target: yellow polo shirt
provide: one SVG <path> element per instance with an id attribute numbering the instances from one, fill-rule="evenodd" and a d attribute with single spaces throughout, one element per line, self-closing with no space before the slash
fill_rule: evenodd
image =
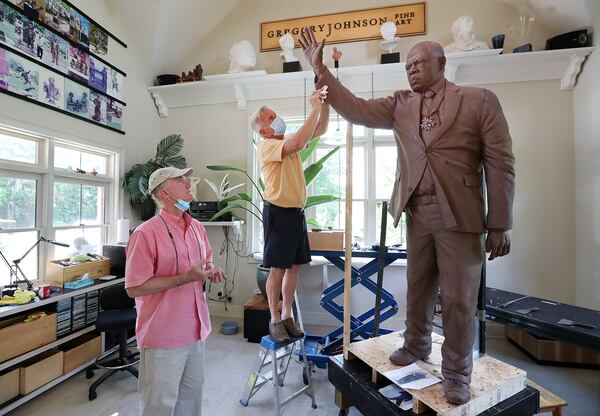
<path id="1" fill-rule="evenodd" d="M 306 202 L 306 185 L 300 156 L 298 152 L 289 155 L 282 159 L 281 157 L 284 143 L 285 140 L 269 139 L 263 139 L 258 148 L 258 155 L 265 187 L 263 198 L 273 204 L 281 207 L 292 208 L 303 208 Z"/>

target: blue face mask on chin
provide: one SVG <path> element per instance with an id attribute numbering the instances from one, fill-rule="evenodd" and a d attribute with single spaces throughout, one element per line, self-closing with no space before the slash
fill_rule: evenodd
<path id="1" fill-rule="evenodd" d="M 174 206 L 180 210 L 183 211 L 188 211 L 190 207 L 190 203 L 187 201 L 180 199 L 179 198 L 175 204 L 174 202 Z"/>
<path id="2" fill-rule="evenodd" d="M 182 199 L 177 199 L 177 201 L 172 204 L 178 209 L 185 212 L 186 211 L 188 211 L 190 207 L 190 203 L 189 202 Z M 169 191 L 169 196 L 170 194 L 172 198 L 172 196 Z"/>
<path id="3" fill-rule="evenodd" d="M 273 121 L 270 126 L 274 131 L 274 136 L 279 136 L 284 135 L 284 134 L 286 130 L 286 124 L 284 120 L 281 117 L 277 116 Z"/>

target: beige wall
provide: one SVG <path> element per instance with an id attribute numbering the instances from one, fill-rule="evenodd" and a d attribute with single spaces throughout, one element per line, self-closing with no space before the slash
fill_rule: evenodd
<path id="1" fill-rule="evenodd" d="M 246 39 L 250 41 L 258 52 L 260 45 L 260 23 L 269 21 L 371 8 L 413 3 L 416 1 L 388 0 L 375 0 L 368 2 L 357 0 L 331 1 L 312 1 L 282 0 L 275 2 L 271 0 L 242 1 L 224 20 L 222 24 L 204 39 L 177 68 L 179 72 L 189 69 L 199 63 L 203 66 L 205 74 L 218 74 L 227 72 L 229 67 L 228 54 L 229 48 L 234 42 Z M 401 60 L 405 57 L 408 51 L 416 42 L 424 40 L 433 40 L 445 45 L 453 41 L 450 28 L 455 18 L 467 14 L 473 16 L 475 20 L 477 38 L 485 41 L 491 47 L 491 37 L 499 33 L 508 33 L 507 28 L 518 23 L 518 16 L 515 9 L 498 0 L 454 0 L 450 2 L 443 0 L 428 0 L 426 4 L 427 20 L 427 35 L 403 38 L 400 46 Z M 367 41 L 335 45 L 343 51 L 341 66 L 351 66 L 378 63 L 381 52 L 378 41 Z M 269 73 L 277 73 L 282 71 L 280 51 L 257 53 L 257 69 L 264 69 Z M 536 50 L 542 50 L 548 34 L 539 24 L 534 27 L 532 41 Z M 512 50 L 517 41 L 509 34 L 505 46 L 506 50 Z M 324 54 L 326 63 L 330 66 L 332 46 L 326 46 Z M 295 52 L 300 57 L 303 68 L 309 69 L 300 49 Z"/>
<path id="2" fill-rule="evenodd" d="M 76 0 L 72 3 L 128 44 L 126 49 L 111 41 L 109 45 L 109 56 L 105 59 L 129 75 L 125 78 L 124 100 L 127 104 L 122 128 L 128 133 L 123 135 L 48 109 L 0 93 L 0 119 L 2 123 L 8 124 L 58 137 L 76 140 L 91 145 L 100 145 L 124 152 L 123 166 L 127 167 L 142 160 L 147 160 L 153 153 L 159 138 L 159 120 L 153 103 L 146 88 L 152 84 L 152 77 L 139 54 L 139 49 L 133 44 L 127 31 L 126 16 L 115 16 L 104 0 L 95 2 L 80 0 Z M 130 217 L 128 199 L 124 199 L 119 210 L 118 216 Z"/>
<path id="3" fill-rule="evenodd" d="M 600 52 L 596 50 L 588 59 L 584 66 L 584 71 L 580 74 L 574 94 L 574 114 L 575 170 L 576 238 L 576 273 L 577 277 L 576 294 L 576 301 L 578 305 L 600 310 L 600 123 L 600 119 L 597 112 L 600 107 L 600 84 L 597 77 L 600 72 Z M 595 43 L 596 49 L 600 44 L 600 5 L 597 1 L 589 0 L 590 8 L 595 11 L 594 26 Z"/>

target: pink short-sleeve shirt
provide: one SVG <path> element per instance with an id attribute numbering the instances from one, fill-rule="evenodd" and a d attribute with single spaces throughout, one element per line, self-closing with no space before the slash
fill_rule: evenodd
<path id="1" fill-rule="evenodd" d="M 212 261 L 212 251 L 203 226 L 185 212 L 181 218 L 162 210 L 159 214 L 139 226 L 130 237 L 126 250 L 125 288 L 129 288 L 139 286 L 151 278 L 170 279 L 179 274 L 189 271 L 193 265 L 199 266 L 201 261 Z M 136 329 L 137 342 L 140 348 L 178 348 L 206 338 L 211 331 L 211 326 L 207 303 L 201 282 L 193 282 L 158 293 L 135 298 L 137 314 Z"/>

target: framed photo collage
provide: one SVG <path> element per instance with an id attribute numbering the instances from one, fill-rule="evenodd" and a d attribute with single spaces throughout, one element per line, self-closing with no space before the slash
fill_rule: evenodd
<path id="1" fill-rule="evenodd" d="M 122 122 L 126 104 L 123 100 L 124 72 L 112 66 L 99 56 L 108 54 L 108 33 L 64 0 L 0 0 L 0 92 L 15 96 L 57 111 L 74 116 L 124 134 Z M 127 46 L 117 39 L 122 46 Z"/>

